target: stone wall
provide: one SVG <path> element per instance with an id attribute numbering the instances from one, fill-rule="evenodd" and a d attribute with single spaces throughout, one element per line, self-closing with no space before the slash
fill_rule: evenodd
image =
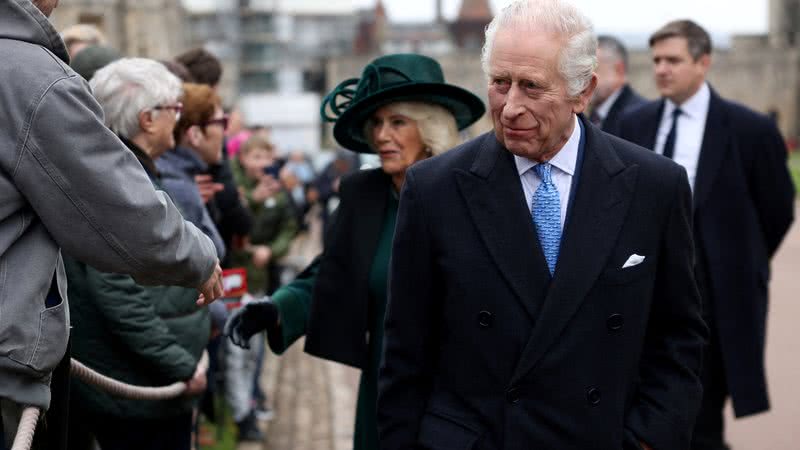
<path id="1" fill-rule="evenodd" d="M 171 0 L 144 0 L 130 1 L 108 0 L 62 0 L 51 16 L 51 21 L 59 32 L 69 26 L 82 22 L 94 23 L 106 36 L 110 45 L 120 50 L 123 55 L 162 59 L 172 57 L 185 49 L 185 40 L 183 22 L 183 11 L 179 1 Z"/>
<path id="2" fill-rule="evenodd" d="M 766 46 L 735 45 L 733 49 L 715 52 L 712 56 L 712 66 L 708 79 L 711 86 L 723 97 L 739 102 L 759 112 L 766 113 L 772 109 L 778 111 L 780 129 L 786 137 L 797 137 L 800 131 L 800 53 L 795 49 L 778 49 Z M 644 96 L 655 99 L 658 95 L 652 76 L 652 65 L 649 51 L 631 52 L 629 78 L 632 86 Z"/>

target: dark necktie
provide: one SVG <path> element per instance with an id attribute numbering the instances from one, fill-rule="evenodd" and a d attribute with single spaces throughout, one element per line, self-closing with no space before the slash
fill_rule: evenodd
<path id="1" fill-rule="evenodd" d="M 678 118 L 682 113 L 681 109 L 677 108 L 672 112 L 672 122 L 671 127 L 666 139 L 663 149 L 663 156 L 667 157 L 672 159 L 674 154 L 674 149 L 677 136 L 677 128 Z"/>

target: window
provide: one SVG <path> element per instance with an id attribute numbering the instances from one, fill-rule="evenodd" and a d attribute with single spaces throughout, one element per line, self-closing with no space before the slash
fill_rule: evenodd
<path id="1" fill-rule="evenodd" d="M 263 92 L 266 91 L 272 91 L 276 90 L 277 86 L 275 75 L 273 72 L 263 72 L 261 73 L 257 73 L 242 75 L 240 86 L 240 90 L 242 94 Z"/>

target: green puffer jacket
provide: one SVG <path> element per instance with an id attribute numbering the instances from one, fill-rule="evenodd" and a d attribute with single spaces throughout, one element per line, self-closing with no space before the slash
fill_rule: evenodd
<path id="1" fill-rule="evenodd" d="M 210 336 L 210 319 L 207 308 L 197 308 L 198 291 L 194 289 L 174 286 L 142 286 L 126 275 L 102 273 L 65 255 L 64 262 L 68 284 L 68 299 L 72 328 L 71 332 L 72 356 L 90 368 L 110 377 L 130 384 L 142 386 L 164 386 L 177 381 L 185 381 L 191 378 Z M 112 396 L 105 391 L 73 378 L 71 386 L 71 404 L 80 410 L 122 418 L 150 419 L 172 417 L 190 412 L 197 399 L 184 396 L 165 401 L 133 400 Z M 155 187 L 159 189 L 158 174 L 153 161 L 131 142 L 123 139 L 142 165 Z"/>
<path id="2" fill-rule="evenodd" d="M 273 264 L 288 253 L 291 243 L 298 231 L 298 226 L 289 196 L 285 191 L 278 192 L 272 198 L 260 203 L 252 200 L 251 194 L 258 182 L 246 177 L 239 161 L 232 161 L 231 166 L 235 181 L 242 190 L 253 217 L 253 223 L 250 235 L 250 242 L 254 245 L 266 245 L 270 247 L 272 254 L 269 265 Z M 252 256 L 249 252 L 242 250 L 233 250 L 231 254 L 231 264 L 236 267 L 246 267 L 248 288 L 251 293 L 262 292 L 267 292 L 270 287 L 266 269 L 257 269 L 252 263 Z"/>
<path id="3" fill-rule="evenodd" d="M 210 320 L 207 309 L 196 307 L 197 290 L 180 287 L 164 286 L 152 287 L 139 285 L 126 275 L 101 273 L 84 264 L 65 256 L 64 261 L 69 283 L 69 305 L 73 327 L 71 332 L 73 357 L 98 372 L 127 383 L 144 386 L 162 386 L 190 379 L 210 336 Z M 106 392 L 73 378 L 72 385 L 74 403 L 89 411 L 125 418 L 155 418 L 176 416 L 190 411 L 196 399 L 183 396 L 173 400 L 157 401 L 130 400 L 112 396 Z"/>

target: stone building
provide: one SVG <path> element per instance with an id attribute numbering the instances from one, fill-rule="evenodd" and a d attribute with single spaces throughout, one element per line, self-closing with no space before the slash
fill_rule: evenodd
<path id="1" fill-rule="evenodd" d="M 82 23 L 95 25 L 107 36 L 110 45 L 118 49 L 125 55 L 147 57 L 157 59 L 169 58 L 186 49 L 184 31 L 184 12 L 180 1 L 172 0 L 61 0 L 51 16 L 51 21 L 59 31 L 71 25 Z"/>

